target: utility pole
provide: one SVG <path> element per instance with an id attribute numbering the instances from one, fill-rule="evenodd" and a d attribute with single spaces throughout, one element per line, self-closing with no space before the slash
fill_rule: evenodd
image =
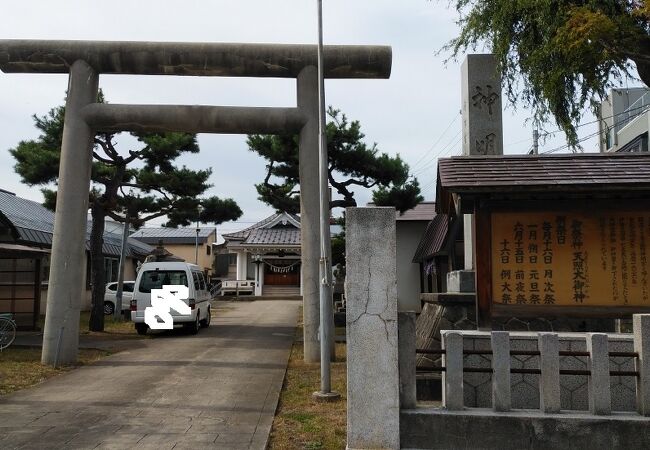
<path id="1" fill-rule="evenodd" d="M 195 264 L 198 264 L 198 248 L 199 234 L 200 232 L 199 223 L 197 219 L 196 228 L 195 247 Z"/>
<path id="2" fill-rule="evenodd" d="M 199 225 L 200 219 L 201 210 L 200 205 L 197 210 L 196 228 L 195 247 L 195 264 L 198 265 L 198 257 L 199 237 L 200 229 Z"/>
<path id="3" fill-rule="evenodd" d="M 323 49 L 323 31 L 322 0 L 318 0 L 318 64 L 319 118 L 319 153 L 320 219 L 320 343 L 321 369 L 321 389 L 312 395 L 319 400 L 334 400 L 340 398 L 340 394 L 331 390 L 331 381 L 330 362 L 333 342 L 332 338 L 333 324 L 332 278 L 331 261 L 330 211 L 326 130 Z"/>
<path id="4" fill-rule="evenodd" d="M 127 213 L 123 226 L 123 232 L 121 244 L 121 249 L 118 272 L 118 276 L 115 307 L 114 308 L 114 318 L 119 319 L 122 313 L 123 291 L 124 272 L 126 260 L 126 251 L 128 242 L 129 228 L 129 216 Z"/>

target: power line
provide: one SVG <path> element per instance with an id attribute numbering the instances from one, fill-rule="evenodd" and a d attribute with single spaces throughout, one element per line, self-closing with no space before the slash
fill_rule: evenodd
<path id="1" fill-rule="evenodd" d="M 422 174 L 423 173 L 433 166 L 434 166 L 437 161 L 438 160 L 446 155 L 451 151 L 453 151 L 457 144 L 461 142 L 462 138 L 459 132 L 452 140 L 448 142 L 448 144 L 444 146 L 428 164 L 420 169 L 418 173 Z"/>
<path id="2" fill-rule="evenodd" d="M 615 122 L 611 128 L 616 128 L 624 122 L 633 120 L 635 118 L 645 113 L 650 107 L 649 105 L 645 105 L 645 106 L 634 108 L 618 114 L 607 117 L 605 118 L 609 118 L 624 114 L 634 110 L 643 109 L 629 118 L 629 116 L 619 121 Z M 542 154 L 548 154 L 556 152 L 566 148 L 569 148 L 569 144 L 566 144 L 547 151 L 542 152 Z M 600 130 L 581 138 L 576 142 L 578 143 L 582 142 L 600 134 Z M 599 120 L 591 123 L 599 122 Z"/>
<path id="3" fill-rule="evenodd" d="M 508 147 L 523 143 L 528 142 L 534 140 L 531 138 L 525 138 L 527 139 L 522 139 L 522 140 L 511 143 L 510 143 L 504 145 Z"/>
<path id="4" fill-rule="evenodd" d="M 617 117 L 637 110 L 642 109 L 648 108 L 648 105 L 632 108 L 619 113 L 599 118 L 592 121 L 587 122 L 579 124 L 575 127 L 576 129 L 581 128 L 585 126 L 594 124 L 606 119 Z M 551 137 L 558 133 L 564 131 L 560 128 L 551 131 L 540 133 L 541 138 Z M 510 143 L 504 145 L 504 150 L 507 146 L 508 149 L 513 146 L 521 143 L 528 142 L 534 140 L 531 138 L 527 138 L 516 142 Z M 633 118 L 637 116 L 638 114 L 631 117 Z M 617 126 L 618 124 L 613 125 Z"/>
<path id="5" fill-rule="evenodd" d="M 431 181 L 425 185 L 421 188 L 421 192 L 425 192 L 431 188 L 436 186 L 437 178 L 435 177 L 433 177 L 432 181 Z M 456 156 L 460 156 L 460 154 L 459 154 Z M 451 148 L 453 149 L 453 145 Z"/>
<path id="6" fill-rule="evenodd" d="M 441 135 L 440 135 L 436 141 L 418 160 L 413 166 L 413 169 L 418 166 L 435 147 L 441 140 L 445 135 L 452 125 L 454 125 L 457 120 L 459 119 L 460 115 L 461 114 L 457 114 L 445 129 Z"/>
<path id="7" fill-rule="evenodd" d="M 650 106 L 645 105 L 638 107 L 632 108 L 622 112 L 599 118 L 595 120 L 579 124 L 574 128 L 579 128 L 596 123 L 600 122 L 606 119 L 613 118 L 627 114 L 628 115 L 625 119 L 615 122 L 612 128 L 619 126 L 623 122 L 628 121 L 633 119 L 644 113 Z M 455 148 L 453 147 L 458 144 L 462 139 L 457 139 L 462 131 L 462 129 L 423 166 L 413 172 L 413 175 L 421 175 L 432 166 L 434 165 L 437 159 L 444 156 Z M 415 163 L 414 168 L 424 160 L 455 122 L 458 118 L 458 115 L 452 121 L 438 139 L 426 153 Z M 541 154 L 548 154 L 556 152 L 569 147 L 570 145 L 566 144 L 540 153 Z M 599 131 L 581 138 L 576 142 L 581 143 L 601 133 Z M 433 180 L 422 187 L 420 191 L 424 192 L 436 183 L 435 176 Z M 532 138 L 528 138 L 516 142 L 507 144 L 507 147 L 534 140 Z M 563 130 L 557 129 L 553 131 L 541 133 L 543 137 L 551 136 Z M 642 110 L 630 117 L 629 113 L 638 110 Z"/>
<path id="8" fill-rule="evenodd" d="M 462 137 L 459 137 L 452 145 L 448 147 L 448 149 L 441 154 L 440 157 L 447 156 L 451 156 L 451 154 L 459 143 L 462 141 Z"/>
<path id="9" fill-rule="evenodd" d="M 412 173 L 415 175 L 424 171 L 425 171 L 433 165 L 442 152 L 446 151 L 449 147 L 457 144 L 461 140 L 459 139 L 457 140 L 463 130 L 461 130 L 443 147 L 428 161 L 426 165 L 415 171 Z"/>
<path id="10" fill-rule="evenodd" d="M 542 152 L 540 153 L 542 154 L 547 154 L 554 153 L 563 149 L 569 148 L 569 144 L 567 144 Z M 600 130 L 591 134 L 578 139 L 576 143 L 584 142 L 584 141 L 596 136 L 600 134 Z"/>

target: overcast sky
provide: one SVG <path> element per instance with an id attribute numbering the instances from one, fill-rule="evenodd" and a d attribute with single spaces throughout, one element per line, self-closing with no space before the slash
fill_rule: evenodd
<path id="1" fill-rule="evenodd" d="M 359 120 L 369 143 L 376 142 L 381 151 L 404 157 L 418 177 L 426 200 L 434 200 L 436 157 L 460 154 L 460 61 L 444 64 L 445 57 L 435 54 L 457 31 L 455 11 L 447 9 L 447 1 L 407 0 L 324 0 L 324 39 L 326 44 L 374 44 L 391 45 L 393 49 L 393 70 L 390 80 L 332 80 L 326 82 L 326 99 L 328 104 L 340 109 L 351 119 Z M 156 0 L 55 0 L 3 0 L 3 24 L 0 30 L 0 38 L 223 42 L 317 43 L 316 0 Z M 245 106 L 296 106 L 295 80 L 102 75 L 100 82 L 108 101 L 114 103 L 238 105 Z M 0 187 L 30 199 L 43 201 L 39 190 L 23 185 L 13 170 L 14 161 L 7 150 L 22 140 L 38 137 L 31 115 L 44 115 L 50 108 L 62 104 L 67 82 L 66 75 L 28 75 L 0 73 Z M 181 162 L 195 169 L 213 167 L 210 194 L 234 198 L 245 212 L 238 224 L 224 224 L 218 231 L 227 233 L 274 212 L 258 200 L 254 186 L 265 174 L 264 160 L 247 150 L 244 136 L 222 135 L 198 135 L 202 153 L 182 158 Z M 531 148 L 531 125 L 524 123 L 530 113 L 521 108 L 504 112 L 505 154 L 525 153 Z M 541 147 L 542 151 L 562 145 L 566 142 L 559 136 L 549 140 Z M 587 125 L 579 130 L 580 137 L 596 132 L 596 125 Z M 585 141 L 585 151 L 596 151 L 596 140 Z M 358 197 L 359 205 L 367 202 L 370 195 L 361 193 Z M 125 146 L 135 144 L 123 140 Z"/>

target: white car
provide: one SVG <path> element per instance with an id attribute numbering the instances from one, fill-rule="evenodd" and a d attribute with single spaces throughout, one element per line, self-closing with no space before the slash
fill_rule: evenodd
<path id="1" fill-rule="evenodd" d="M 114 282 L 106 284 L 104 300 L 104 315 L 113 315 L 115 310 L 117 286 L 118 282 Z M 123 284 L 122 307 L 122 311 L 129 311 L 130 307 L 130 301 L 132 300 L 135 281 L 124 281 Z"/>
<path id="2" fill-rule="evenodd" d="M 149 328 L 145 320 L 145 310 L 151 306 L 151 289 L 161 289 L 165 286 L 183 285 L 188 288 L 188 298 L 182 301 L 190 307 L 191 314 L 187 315 L 180 314 L 172 308 L 169 312 L 173 321 L 173 325 L 182 325 L 195 335 L 201 327 L 209 327 L 211 319 L 210 292 L 204 274 L 197 265 L 181 262 L 149 262 L 142 265 L 137 276 L 131 304 L 131 319 L 134 323 L 138 334 L 146 334 Z"/>

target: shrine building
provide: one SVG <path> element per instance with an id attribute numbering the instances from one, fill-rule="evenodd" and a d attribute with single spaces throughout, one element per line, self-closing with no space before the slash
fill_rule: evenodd
<path id="1" fill-rule="evenodd" d="M 229 271 L 228 281 L 254 281 L 254 295 L 261 296 L 294 296 L 301 295 L 301 252 L 300 219 L 297 215 L 282 212 L 275 214 L 243 230 L 222 235 L 225 240 L 225 248 L 230 258 L 230 265 L 234 266 Z"/>

